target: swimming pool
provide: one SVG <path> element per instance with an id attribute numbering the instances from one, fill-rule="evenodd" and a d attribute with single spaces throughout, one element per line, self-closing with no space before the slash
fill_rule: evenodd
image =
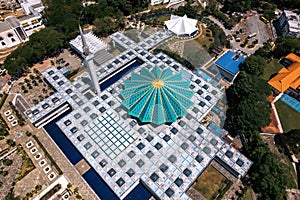
<path id="1" fill-rule="evenodd" d="M 300 113 L 300 102 L 296 99 L 286 94 L 283 94 L 280 99 L 282 101 L 288 105 L 299 113 Z"/>

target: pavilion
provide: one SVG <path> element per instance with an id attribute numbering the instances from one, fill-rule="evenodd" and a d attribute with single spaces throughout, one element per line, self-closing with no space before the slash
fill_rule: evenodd
<path id="1" fill-rule="evenodd" d="M 189 18 L 185 14 L 183 17 L 175 15 L 171 15 L 170 20 L 166 21 L 165 24 L 165 29 L 169 31 L 180 37 L 191 37 L 197 34 L 198 32 L 197 20 Z"/>

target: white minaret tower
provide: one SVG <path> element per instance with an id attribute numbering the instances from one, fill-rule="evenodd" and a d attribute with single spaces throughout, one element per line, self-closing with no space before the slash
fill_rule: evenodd
<path id="1" fill-rule="evenodd" d="M 98 95 L 100 95 L 101 91 L 100 88 L 96 74 L 94 67 L 94 55 L 91 53 L 90 52 L 86 42 L 80 25 L 79 24 L 79 28 L 82 41 L 83 54 L 82 56 L 84 59 L 84 63 L 85 65 L 88 69 L 89 73 L 93 86 L 94 92 Z"/>

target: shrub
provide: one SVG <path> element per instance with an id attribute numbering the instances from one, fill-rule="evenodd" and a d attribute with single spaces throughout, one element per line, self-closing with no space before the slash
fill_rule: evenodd
<path id="1" fill-rule="evenodd" d="M 13 147 L 16 146 L 15 140 L 14 142 L 12 139 L 8 139 L 6 142 L 9 146 Z"/>

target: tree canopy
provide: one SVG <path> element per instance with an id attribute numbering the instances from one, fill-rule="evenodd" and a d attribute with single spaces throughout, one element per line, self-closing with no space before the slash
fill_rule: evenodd
<path id="1" fill-rule="evenodd" d="M 290 53 L 300 53 L 300 42 L 299 38 L 293 37 L 287 37 L 283 38 L 279 37 L 276 41 L 276 46 L 273 52 L 273 55 L 278 58 L 285 56 Z"/>
<path id="2" fill-rule="evenodd" d="M 248 144 L 250 155 L 249 154 L 251 160 L 255 161 L 249 172 L 253 186 L 254 190 L 258 193 L 261 199 L 270 200 L 276 199 L 281 200 L 285 199 L 286 194 L 285 192 L 286 188 L 290 188 L 293 186 L 289 185 L 290 172 L 287 169 L 289 168 L 285 164 L 281 163 L 277 155 L 276 155 L 270 151 L 268 145 L 263 142 L 257 133 L 249 140 Z"/>
<path id="3" fill-rule="evenodd" d="M 236 106 L 237 104 L 246 99 L 261 100 L 266 99 L 266 97 L 270 95 L 271 91 L 268 84 L 262 79 L 256 76 L 248 74 L 244 72 L 241 72 L 236 79 L 232 86 L 227 89 L 226 92 L 229 107 L 232 108 Z"/>
<path id="4" fill-rule="evenodd" d="M 81 0 L 45 0 L 44 2 L 47 8 L 44 13 L 46 28 L 43 30 L 34 34 L 30 37 L 30 41 L 25 43 L 7 57 L 4 62 L 4 66 L 10 74 L 21 73 L 25 67 L 30 67 L 32 64 L 37 62 L 50 54 L 53 56 L 57 50 L 67 45 L 69 40 L 78 34 L 78 23 L 81 22 L 82 24 L 89 23 L 96 26 L 95 33 L 101 36 L 105 36 L 122 28 L 124 28 L 124 16 L 135 12 L 148 6 L 148 1 L 138 0 L 96 0 L 97 4 L 85 7 L 83 7 Z"/>
<path id="5" fill-rule="evenodd" d="M 66 41 L 66 36 L 63 34 L 57 31 L 53 28 L 49 27 L 40 31 L 38 34 L 33 34 L 30 39 L 30 42 L 25 43 L 25 44 L 14 51 L 5 59 L 4 64 L 5 68 L 7 69 L 10 74 L 14 74 L 19 71 L 21 71 L 24 67 L 29 66 L 33 63 L 37 61 L 48 54 L 56 51 L 64 46 Z"/>
<path id="6" fill-rule="evenodd" d="M 300 129 L 293 129 L 283 135 L 285 136 L 284 139 L 288 145 L 289 145 L 291 149 L 295 154 L 299 154 L 300 152 Z"/>
<path id="7" fill-rule="evenodd" d="M 293 180 L 291 177 L 291 173 L 286 169 L 290 169 L 285 164 L 281 162 L 278 156 L 271 152 L 267 144 L 263 142 L 259 135 L 260 128 L 269 124 L 271 111 L 269 102 L 266 99 L 271 93 L 270 89 L 266 81 L 255 75 L 247 74 L 246 71 L 241 71 L 234 83 L 226 91 L 229 108 L 227 112 L 227 130 L 232 131 L 246 137 L 246 143 L 244 149 L 248 156 L 253 162 L 253 164 L 249 171 L 250 179 L 254 190 L 260 199 L 272 200 L 273 199 L 284 200 L 286 197 L 285 189 L 293 187 Z M 249 65 L 251 68 L 251 61 Z"/>
<path id="8" fill-rule="evenodd" d="M 246 73 L 258 76 L 262 75 L 264 72 L 264 68 L 267 64 L 266 60 L 263 57 L 255 55 L 252 55 L 246 59 L 241 65 L 241 70 L 244 70 Z"/>
<path id="9" fill-rule="evenodd" d="M 256 9 L 262 13 L 268 18 L 270 19 L 274 17 L 275 16 L 274 12 L 276 8 L 276 7 L 289 9 L 300 8 L 300 0 L 266 0 L 262 1 L 258 0 L 224 0 L 223 6 L 222 10 L 226 12 L 228 11 L 231 12 L 244 12 L 249 11 L 253 9 Z"/>

